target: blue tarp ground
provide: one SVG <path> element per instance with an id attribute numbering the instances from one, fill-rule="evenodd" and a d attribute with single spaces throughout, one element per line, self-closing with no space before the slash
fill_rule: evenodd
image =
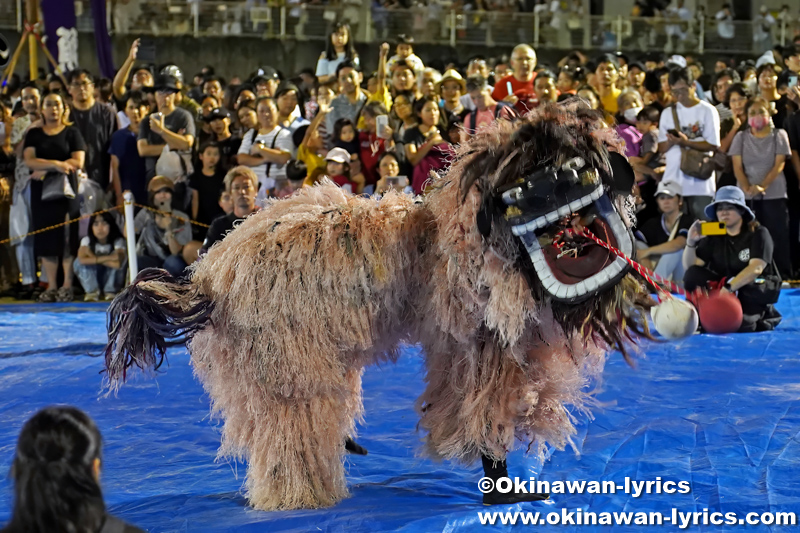
<path id="1" fill-rule="evenodd" d="M 124 387 L 117 397 L 101 397 L 101 360 L 85 354 L 98 353 L 105 338 L 104 305 L 56 306 L 2 306 L 0 316 L 0 523 L 7 521 L 12 498 L 7 473 L 20 425 L 37 409 L 53 403 L 75 404 L 95 418 L 105 438 L 103 487 L 112 512 L 152 532 L 347 531 L 400 531 L 415 532 L 487 530 L 478 523 L 478 512 L 491 509 L 481 505 L 476 483 L 482 474 L 479 464 L 469 468 L 450 463 L 436 464 L 415 455 L 420 443 L 413 403 L 422 386 L 420 352 L 410 347 L 397 365 L 368 369 L 364 379 L 366 418 L 358 440 L 370 450 L 369 456 L 348 459 L 352 497 L 326 510 L 265 513 L 249 509 L 241 493 L 244 465 L 214 461 L 219 440 L 218 423 L 208 418 L 209 402 L 193 375 L 184 349 L 170 351 L 170 368 L 157 381 L 139 380 Z M 557 453 L 541 467 L 518 451 L 509 458 L 511 474 L 527 477 L 537 472 L 542 480 L 611 480 L 621 485 L 627 476 L 637 480 L 689 481 L 690 495 L 646 494 L 638 498 L 621 493 L 601 495 L 553 495 L 551 502 L 500 507 L 491 510 L 553 510 L 582 508 L 591 511 L 691 511 L 752 512 L 800 510 L 800 291 L 785 291 L 778 306 L 786 318 L 777 332 L 726 336 L 698 336 L 676 343 L 647 345 L 635 370 L 625 365 L 618 354 L 610 356 L 599 399 L 606 404 L 591 422 L 582 419 L 576 441 L 580 457 L 569 450 Z M 537 531 L 634 531 L 641 527 L 539 526 Z M 719 531 L 743 528 L 710 526 L 692 527 L 693 531 Z M 783 531 L 782 527 L 752 526 L 746 530 Z M 676 531 L 676 526 L 663 526 L 663 531 Z M 488 530 L 506 530 L 498 525 Z"/>

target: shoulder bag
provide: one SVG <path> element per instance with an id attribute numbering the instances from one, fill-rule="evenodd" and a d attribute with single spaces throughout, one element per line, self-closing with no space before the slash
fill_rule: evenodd
<path id="1" fill-rule="evenodd" d="M 689 148 L 681 147 L 682 152 L 680 170 L 685 174 L 694 178 L 702 180 L 707 180 L 712 177 L 715 171 L 721 171 L 725 169 L 728 161 L 728 155 L 718 149 L 713 150 L 711 153 Z M 680 131 L 680 126 L 676 106 L 672 106 L 672 113 L 674 121 L 674 126 L 676 130 Z"/>

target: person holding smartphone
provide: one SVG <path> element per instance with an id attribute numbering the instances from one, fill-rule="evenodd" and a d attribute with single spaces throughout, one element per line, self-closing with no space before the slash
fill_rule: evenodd
<path id="1" fill-rule="evenodd" d="M 739 332 L 765 331 L 775 329 L 782 317 L 771 303 L 764 303 L 768 282 L 775 277 L 772 259 L 774 244 L 769 231 L 758 223 L 752 210 L 746 205 L 743 191 L 737 187 L 725 186 L 718 190 L 713 202 L 705 208 L 705 215 L 709 220 L 725 223 L 725 235 L 703 235 L 702 223 L 699 219 L 690 227 L 683 252 L 684 286 L 688 292 L 722 284 L 721 292 L 735 293 L 742 305 L 743 321 Z M 779 277 L 777 290 L 781 289 Z"/>

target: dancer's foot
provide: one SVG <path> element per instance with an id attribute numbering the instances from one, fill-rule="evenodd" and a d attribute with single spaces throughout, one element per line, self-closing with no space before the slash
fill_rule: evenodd
<path id="1" fill-rule="evenodd" d="M 368 453 L 367 449 L 355 442 L 352 438 L 348 437 L 345 442 L 345 449 L 350 453 L 360 455 L 367 455 Z"/>
<path id="2" fill-rule="evenodd" d="M 549 494 L 545 493 L 507 492 L 507 493 L 500 492 L 497 487 L 497 483 L 500 478 L 509 478 L 507 468 L 506 461 L 495 461 L 488 457 L 482 455 L 482 462 L 485 476 L 493 481 L 492 490 L 483 494 L 483 505 L 489 505 L 508 504 L 537 501 L 545 500 L 549 498 Z"/>

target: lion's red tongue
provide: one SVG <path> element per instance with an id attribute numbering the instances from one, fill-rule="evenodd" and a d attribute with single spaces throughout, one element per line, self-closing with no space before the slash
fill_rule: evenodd
<path id="1" fill-rule="evenodd" d="M 585 238 L 576 237 L 582 246 L 581 251 L 576 255 L 567 254 L 561 255 L 564 250 L 552 245 L 543 247 L 543 254 L 555 278 L 563 284 L 574 284 L 584 280 L 599 272 L 614 262 L 615 256 L 609 251 Z M 614 240 L 606 223 L 598 217 L 590 226 L 590 230 L 600 238 L 609 242 Z"/>

